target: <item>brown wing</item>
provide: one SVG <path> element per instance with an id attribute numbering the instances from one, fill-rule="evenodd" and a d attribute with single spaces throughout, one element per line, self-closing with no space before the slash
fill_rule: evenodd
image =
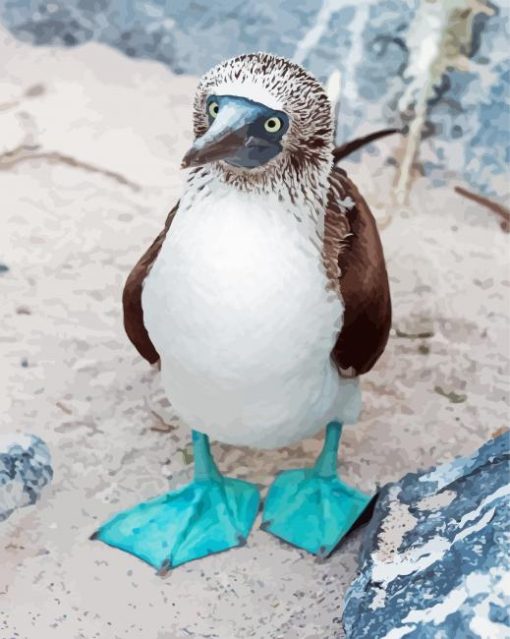
<path id="1" fill-rule="evenodd" d="M 152 364 L 159 360 L 159 356 L 150 339 L 144 324 L 141 299 L 143 283 L 158 254 L 178 208 L 178 203 L 168 215 L 164 228 L 131 271 L 125 283 L 122 299 L 123 303 L 124 323 L 125 330 L 130 340 L 141 355 Z"/>
<path id="2" fill-rule="evenodd" d="M 330 194 L 326 218 L 325 261 L 330 278 L 339 283 L 345 306 L 343 328 L 333 352 L 332 356 L 338 367 L 344 370 L 352 368 L 359 374 L 368 371 L 382 352 L 387 341 L 391 317 L 391 309 L 388 284 L 382 249 L 374 219 L 361 195 L 342 169 L 335 168 L 332 173 Z M 164 228 L 128 276 L 123 293 L 124 327 L 130 340 L 141 355 L 151 363 L 158 362 L 159 356 L 150 339 L 144 324 L 141 298 L 143 283 L 158 254 L 178 208 L 178 203 L 168 215 Z M 397 131 L 388 129 L 346 144 L 333 151 L 335 162 L 371 141 Z M 339 200 L 350 196 L 356 205 L 347 216 L 339 206 Z"/>
<path id="3" fill-rule="evenodd" d="M 330 190 L 326 216 L 325 251 L 326 270 L 331 278 L 336 266 L 336 275 L 344 305 L 343 327 L 332 353 L 333 361 L 345 376 L 359 375 L 370 370 L 384 350 L 388 339 L 391 323 L 391 304 L 388 279 L 382 247 L 374 217 L 358 190 L 342 169 L 336 168 L 332 170 Z"/>

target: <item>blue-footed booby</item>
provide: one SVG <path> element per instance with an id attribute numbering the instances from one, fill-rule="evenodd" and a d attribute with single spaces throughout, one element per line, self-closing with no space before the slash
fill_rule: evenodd
<path id="1" fill-rule="evenodd" d="M 257 515 L 260 498 L 255 484 L 221 475 L 209 448 L 209 436 L 227 444 L 266 448 L 282 447 L 327 429 L 323 450 L 314 467 L 281 472 L 271 486 L 264 505 L 262 528 L 288 542 L 321 557 L 329 555 L 367 506 L 370 497 L 344 483 L 337 474 L 337 454 L 343 425 L 357 422 L 361 404 L 358 376 L 371 368 L 386 346 L 391 320 L 389 286 L 380 238 L 369 208 L 345 172 L 334 163 L 357 143 L 335 150 L 331 103 L 318 81 L 300 66 L 280 57 L 262 53 L 239 56 L 215 67 L 200 80 L 194 103 L 194 142 L 181 165 L 190 169 L 182 198 L 170 213 L 163 230 L 129 275 L 123 294 L 125 331 L 137 349 L 150 363 L 160 361 L 162 384 L 176 412 L 192 430 L 195 469 L 194 482 L 114 516 L 93 537 L 136 555 L 163 572 L 188 561 L 244 544 Z"/>

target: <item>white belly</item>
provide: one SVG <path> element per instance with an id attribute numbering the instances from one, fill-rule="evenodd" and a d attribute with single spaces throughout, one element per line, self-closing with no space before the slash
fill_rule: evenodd
<path id="1" fill-rule="evenodd" d="M 334 418 L 350 422 L 357 420 L 360 402 L 357 382 L 341 380 L 330 361 L 330 354 L 341 326 L 343 307 L 337 295 L 327 289 L 320 253 L 300 227 L 300 223 L 287 211 L 268 205 L 267 200 L 222 187 L 190 205 L 185 195 L 156 261 L 145 283 L 142 298 L 145 326 L 161 358 L 163 384 L 174 409 L 189 426 L 226 443 L 264 447 L 280 446 L 313 434 Z"/>

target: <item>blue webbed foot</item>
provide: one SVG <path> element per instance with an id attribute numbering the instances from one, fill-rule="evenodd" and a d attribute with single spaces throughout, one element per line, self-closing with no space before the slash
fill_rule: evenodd
<path id="1" fill-rule="evenodd" d="M 325 478 L 314 475 L 313 469 L 300 469 L 282 472 L 275 480 L 271 487 L 265 504 L 262 528 L 289 543 L 320 557 L 327 557 L 351 528 L 368 504 L 371 498 L 363 493 L 347 485 L 337 478 Z"/>
<path id="2" fill-rule="evenodd" d="M 324 449 L 314 468 L 290 470 L 280 473 L 271 486 L 265 503 L 262 528 L 285 541 L 322 558 L 327 557 L 349 531 L 371 501 L 371 497 L 354 488 L 347 485 L 338 478 L 336 470 L 336 458 L 342 425 L 335 422 L 329 424 Z"/>
<path id="3" fill-rule="evenodd" d="M 258 512 L 259 496 L 257 488 L 247 482 L 223 477 L 221 481 L 207 480 L 193 482 L 180 489 L 136 506 L 118 514 L 106 523 L 95 533 L 94 538 L 135 555 L 163 572 L 186 562 L 244 544 Z"/>
<path id="4" fill-rule="evenodd" d="M 256 486 L 245 481 L 221 476 L 210 455 L 208 442 L 204 435 L 194 434 L 195 458 L 195 480 L 181 488 L 119 513 L 99 528 L 93 537 L 136 556 L 159 569 L 161 574 L 181 564 L 244 544 L 254 523 L 259 507 L 259 492 Z"/>

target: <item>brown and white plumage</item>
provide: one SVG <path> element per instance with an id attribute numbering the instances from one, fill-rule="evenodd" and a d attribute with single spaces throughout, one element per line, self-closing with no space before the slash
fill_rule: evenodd
<path id="1" fill-rule="evenodd" d="M 205 106 L 209 93 L 237 95 L 285 110 L 291 119 L 281 154 L 263 166 L 248 170 L 238 168 L 220 160 L 191 170 L 184 205 L 180 202 L 172 209 L 160 234 L 132 270 L 125 285 L 123 299 L 125 328 L 129 338 L 142 356 L 153 364 L 162 355 L 147 328 L 147 313 L 152 316 L 152 327 L 158 312 L 154 305 L 162 303 L 162 314 L 170 312 L 165 306 L 164 295 L 158 303 L 156 283 L 142 301 L 144 287 L 163 246 L 170 246 L 165 240 L 171 237 L 177 216 L 190 215 L 191 208 L 203 206 L 216 189 L 225 189 L 262 198 L 266 195 L 281 203 L 281 215 L 295 216 L 291 228 L 304 237 L 303 246 L 315 251 L 324 273 L 324 286 L 341 304 L 336 337 L 333 341 L 330 355 L 340 378 L 355 377 L 370 370 L 384 349 L 388 338 L 391 320 L 391 306 L 388 281 L 382 248 L 375 221 L 365 201 L 343 169 L 333 166 L 351 147 L 334 149 L 332 143 L 333 132 L 330 104 L 322 88 L 307 72 L 286 60 L 265 54 L 254 54 L 227 61 L 204 76 L 197 91 L 194 109 L 194 129 L 197 137 L 203 136 L 208 128 Z M 165 349 L 171 351 L 172 340 L 182 340 L 189 335 L 164 336 Z M 296 270 L 294 282 L 284 285 L 299 287 L 301 277 Z M 329 419 L 343 416 L 328 413 L 323 416 Z M 207 244 L 201 244 L 201 253 L 207 253 Z M 187 366 L 185 362 L 180 362 L 175 371 Z M 232 438 L 232 443 L 244 443 L 243 439 Z M 276 446 L 287 441 L 276 438 Z M 177 232 L 186 233 L 182 223 Z M 195 400 L 200 403 L 200 387 Z M 254 438 L 253 443 L 265 445 Z M 151 304 L 149 311 L 143 304 Z M 299 363 L 299 352 L 294 356 Z"/>
<path id="2" fill-rule="evenodd" d="M 352 369 L 358 375 L 369 371 L 382 353 L 386 345 L 391 324 L 391 304 L 389 286 L 382 248 L 375 220 L 367 204 L 343 169 L 336 167 L 332 169 L 332 184 L 326 214 L 326 232 L 324 240 L 325 265 L 329 276 L 337 285 L 345 305 L 344 322 L 331 356 L 340 370 L 348 371 Z M 130 340 L 142 357 L 152 364 L 159 360 L 159 356 L 151 341 L 144 324 L 141 297 L 143 283 L 159 251 L 178 208 L 178 203 L 169 213 L 162 231 L 132 269 L 126 281 L 123 293 L 124 326 Z M 345 200 L 349 196 L 355 204 L 347 210 L 335 205 L 338 199 Z"/>

